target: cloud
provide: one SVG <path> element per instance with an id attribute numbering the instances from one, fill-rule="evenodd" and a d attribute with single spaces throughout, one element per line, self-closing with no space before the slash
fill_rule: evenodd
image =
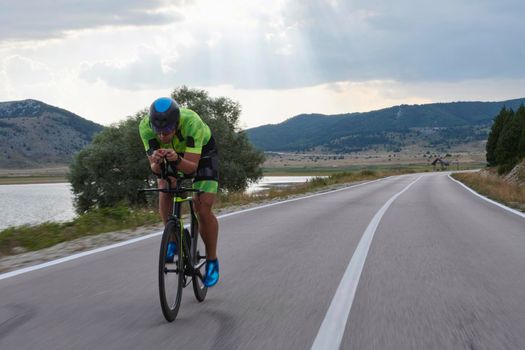
<path id="1" fill-rule="evenodd" d="M 17 92 L 28 88 L 42 88 L 54 83 L 54 76 L 52 71 L 43 63 L 18 55 L 12 55 L 2 60 L 0 65 L 3 78 L 0 84 L 2 86 L 1 90 L 7 95 L 16 95 Z"/>
<path id="2" fill-rule="evenodd" d="M 435 81 L 448 82 L 478 79 L 501 78 L 524 78 L 525 74 L 522 64 L 525 59 L 525 51 L 519 44 L 525 35 L 525 28 L 522 24 L 521 15 L 525 10 L 525 2 L 505 0 L 499 2 L 470 0 L 418 1 L 405 0 L 391 1 L 339 1 L 305 0 L 283 2 L 271 12 L 256 12 L 252 8 L 239 9 L 236 19 L 209 16 L 191 17 L 182 25 L 192 39 L 192 45 L 171 47 L 172 51 L 181 54 L 170 64 L 171 70 L 162 69 L 163 53 L 158 49 L 158 56 L 145 54 L 125 67 L 114 69 L 106 65 L 97 65 L 83 77 L 94 76 L 114 86 L 151 87 L 182 84 L 210 86 L 225 84 L 247 89 L 268 88 L 288 89 L 341 81 L 393 80 L 398 81 Z"/>
<path id="3" fill-rule="evenodd" d="M 47 0 L 37 1 L 25 20 L 17 1 L 7 0 L 0 7 L 10 7 L 11 15 L 0 9 L 0 18 L 9 21 L 0 37 L 63 35 L 65 30 L 112 25 L 144 25 L 170 23 L 177 20 L 177 25 L 153 30 L 138 27 L 125 33 L 128 37 L 111 32 L 105 33 L 105 40 L 114 35 L 113 47 L 101 61 L 104 50 L 92 47 L 98 58 L 86 57 L 79 76 L 88 82 L 99 81 L 120 89 L 148 89 L 171 88 L 183 84 L 206 87 L 225 85 L 247 89 L 286 89 L 338 82 L 394 81 L 407 82 L 456 82 L 479 79 L 523 79 L 525 74 L 522 64 L 525 59 L 525 51 L 519 44 L 525 35 L 520 16 L 525 11 L 525 3 L 513 0 L 491 1 L 487 0 L 397 1 L 288 0 L 268 3 L 264 1 L 245 2 L 236 0 L 226 2 L 204 1 L 179 1 L 177 6 L 184 6 L 184 18 L 175 19 L 163 1 L 56 1 Z M 134 46 L 137 52 L 134 58 L 122 62 L 121 48 Z M 61 7 L 55 16 L 50 13 Z M 40 11 L 42 15 L 31 15 Z"/>
<path id="4" fill-rule="evenodd" d="M 466 0 L 446 0 L 438 2 L 426 0 L 416 2 L 409 0 L 385 1 L 333 1 L 332 7 L 319 0 L 306 0 L 300 2 L 290 1 L 283 16 L 288 24 L 296 24 L 302 44 L 310 54 L 313 67 L 324 81 L 346 80 L 361 81 L 376 79 L 391 79 L 403 81 L 456 81 L 494 77 L 521 78 L 525 76 L 525 71 L 520 64 L 525 58 L 525 51 L 518 45 L 525 34 L 525 28 L 522 24 L 521 14 L 525 9 L 525 2 L 506 0 L 498 2 Z"/>
<path id="5" fill-rule="evenodd" d="M 93 83 L 102 81 L 106 83 L 110 86 L 125 90 L 143 90 L 153 88 L 171 88 L 175 87 L 176 72 L 171 65 L 173 58 L 169 57 L 165 58 L 153 48 L 141 45 L 137 49 L 137 56 L 131 60 L 125 62 L 121 61 L 104 61 L 93 63 L 84 63 L 81 67 L 79 77 L 87 81 Z"/>
<path id="6" fill-rule="evenodd" d="M 0 5 L 0 22 L 2 26 L 0 33 L 0 41 L 9 40 L 24 40 L 43 39 L 61 37 L 68 31 L 87 29 L 109 26 L 137 26 L 160 25 L 180 20 L 179 16 L 172 12 L 162 11 L 168 1 L 162 0 L 115 0 L 111 1 L 101 0 L 26 0 L 22 1 L 16 0 L 1 0 Z M 182 1 L 169 1 L 171 5 L 181 3 Z"/>
<path id="7" fill-rule="evenodd" d="M 292 65 L 283 51 L 286 42 L 278 38 L 267 39 L 268 30 L 257 26 L 242 30 L 238 27 L 230 28 L 220 28 L 212 32 L 198 25 L 190 26 L 184 24 L 176 28 L 167 29 L 161 40 L 153 40 L 147 45 L 141 44 L 137 46 L 135 57 L 125 62 L 118 60 L 107 60 L 83 64 L 80 77 L 88 81 L 103 81 L 111 86 L 127 89 L 142 89 L 166 87 L 172 88 L 182 84 L 206 86 L 225 84 L 256 88 L 262 85 L 269 85 L 281 84 L 280 78 L 286 75 L 286 64 Z M 185 27 L 187 31 L 179 29 Z"/>

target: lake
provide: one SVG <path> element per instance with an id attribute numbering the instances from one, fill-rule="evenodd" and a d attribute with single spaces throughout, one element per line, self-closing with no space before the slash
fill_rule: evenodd
<path id="1" fill-rule="evenodd" d="M 36 224 L 48 221 L 53 221 L 58 222 L 72 220 L 76 215 L 73 206 L 73 197 L 71 191 L 70 183 L 55 183 L 51 184 L 0 185 L 0 231 L 10 226 L 16 226 L 26 224 Z M 247 190 L 248 193 L 252 193 L 273 187 L 279 187 L 288 186 L 295 183 L 302 183 L 314 177 L 310 176 L 265 176 L 259 182 L 250 186 Z"/>
<path id="2" fill-rule="evenodd" d="M 274 187 L 284 187 L 289 186 L 294 184 L 303 183 L 310 179 L 314 178 L 314 176 L 265 176 L 258 182 L 249 186 L 246 192 L 249 193 L 253 193 L 259 191 L 268 189 Z"/>
<path id="3" fill-rule="evenodd" d="M 0 185 L 0 230 L 4 229 L 10 226 L 26 224 L 36 224 L 48 221 L 66 221 L 75 217 L 73 205 L 73 197 L 71 192 L 69 183 L 55 183 L 51 184 L 34 184 L 12 185 Z"/>

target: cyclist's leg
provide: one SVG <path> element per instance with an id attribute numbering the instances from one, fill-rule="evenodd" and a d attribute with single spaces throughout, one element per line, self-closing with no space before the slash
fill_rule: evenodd
<path id="1" fill-rule="evenodd" d="M 207 260 L 206 267 L 206 271 L 203 282 L 206 287 L 212 287 L 218 282 L 219 276 L 219 264 L 217 258 L 218 223 L 212 209 L 215 198 L 215 193 L 204 192 L 195 196 L 194 201 L 195 209 L 199 220 L 201 236 L 206 246 L 206 256 Z"/>
<path id="2" fill-rule="evenodd" d="M 194 205 L 196 213 L 198 217 L 200 229 L 200 233 L 206 247 L 206 254 L 207 260 L 213 260 L 217 258 L 218 223 L 217 219 L 212 209 L 215 199 L 215 194 L 207 192 L 194 196 Z"/>
<path id="3" fill-rule="evenodd" d="M 219 266 L 217 256 L 218 222 L 212 210 L 218 188 L 218 181 L 219 159 L 216 150 L 211 150 L 200 160 L 193 187 L 204 192 L 194 196 L 194 205 L 199 221 L 201 235 L 206 247 L 206 254 L 207 260 L 205 277 L 203 282 L 206 287 L 214 286 L 218 282 L 219 276 Z"/>

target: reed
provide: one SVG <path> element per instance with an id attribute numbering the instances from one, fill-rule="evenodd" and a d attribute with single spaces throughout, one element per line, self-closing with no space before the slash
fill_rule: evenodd
<path id="1" fill-rule="evenodd" d="M 25 225 L 8 228 L 0 232 L 0 255 L 10 255 L 21 252 L 38 250 L 49 247 L 53 245 L 85 236 L 126 229 L 159 222 L 158 214 L 151 210 L 142 209 L 138 211 L 121 205 L 113 208 L 107 208 L 95 209 L 79 216 L 71 221 L 62 223 L 52 222 L 47 222 L 37 225 Z"/>
<path id="2" fill-rule="evenodd" d="M 488 171 L 483 172 L 461 173 L 456 173 L 451 176 L 460 181 L 477 192 L 487 197 L 519 210 L 525 211 L 525 185 L 522 185 L 505 181 L 502 177 L 496 175 Z"/>

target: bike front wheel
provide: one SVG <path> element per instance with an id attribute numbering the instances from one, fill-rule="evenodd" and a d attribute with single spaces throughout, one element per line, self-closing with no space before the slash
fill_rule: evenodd
<path id="1" fill-rule="evenodd" d="M 160 301 L 163 314 L 167 321 L 171 322 L 175 320 L 180 306 L 182 295 L 182 291 L 184 284 L 184 269 L 182 256 L 182 245 L 179 241 L 181 226 L 176 220 L 169 220 L 165 227 L 162 237 L 159 255 L 159 268 L 158 272 Z M 176 244 L 175 255 L 168 251 L 168 247 L 174 243 Z"/>
<path id="2" fill-rule="evenodd" d="M 197 220 L 192 220 L 191 232 L 192 244 L 191 242 L 192 256 L 192 264 L 196 274 L 193 278 L 193 287 L 195 298 L 200 302 L 204 301 L 207 293 L 207 287 L 203 284 L 203 279 L 205 272 L 206 259 L 205 256 L 205 248 L 204 243 L 199 233 Z"/>

